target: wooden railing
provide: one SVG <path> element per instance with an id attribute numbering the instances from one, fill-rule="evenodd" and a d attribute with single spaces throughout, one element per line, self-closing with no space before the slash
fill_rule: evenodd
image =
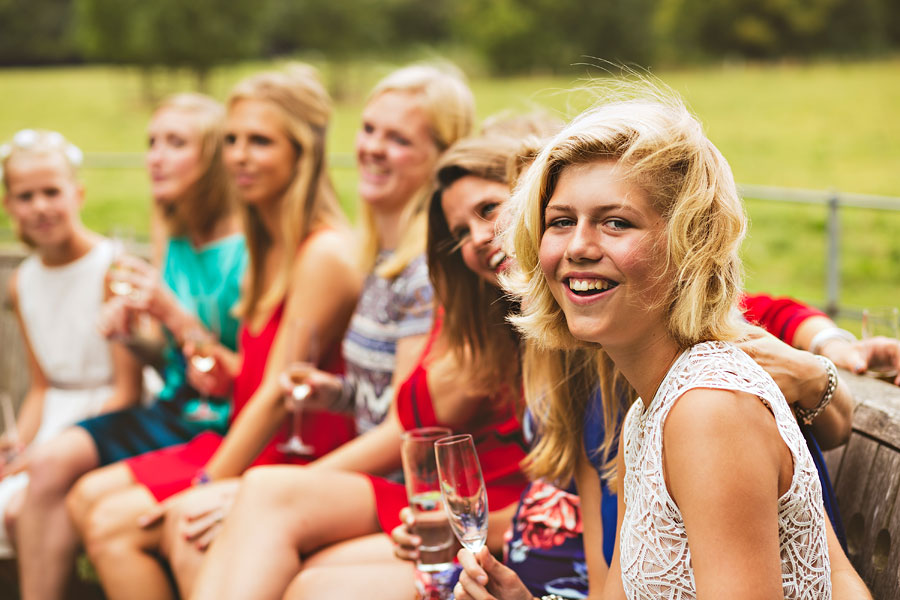
<path id="1" fill-rule="evenodd" d="M 844 372 L 842 375 L 852 389 L 857 404 L 853 416 L 853 431 L 847 444 L 829 452 L 825 456 L 835 488 L 839 507 L 846 530 L 849 555 L 852 563 L 869 586 L 876 600 L 900 600 L 900 387 L 873 379 Z"/>

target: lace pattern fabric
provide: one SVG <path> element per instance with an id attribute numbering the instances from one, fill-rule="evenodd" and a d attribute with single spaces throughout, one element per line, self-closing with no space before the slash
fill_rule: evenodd
<path id="1" fill-rule="evenodd" d="M 652 403 L 645 409 L 642 401 L 636 401 L 629 411 L 623 427 L 626 472 L 624 480 L 625 510 L 620 536 L 620 556 L 623 584 L 627 597 L 634 600 L 663 598 L 677 600 L 697 598 L 687 535 L 681 514 L 668 492 L 663 475 L 662 460 L 663 426 L 669 411 L 677 399 L 690 389 L 705 388 L 742 391 L 759 397 L 772 411 L 780 434 L 793 455 L 794 471 L 789 489 L 778 501 L 779 534 L 784 598 L 791 600 L 827 600 L 831 598 L 830 568 L 821 491 L 816 469 L 799 428 L 780 390 L 771 378 L 747 355 L 733 345 L 720 342 L 707 342 L 693 346 L 679 357 L 664 379 Z"/>

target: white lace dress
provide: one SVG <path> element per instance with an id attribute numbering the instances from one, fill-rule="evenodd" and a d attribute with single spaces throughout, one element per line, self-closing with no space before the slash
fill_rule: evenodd
<path id="1" fill-rule="evenodd" d="M 773 411 L 780 435 L 793 455 L 794 471 L 789 490 L 779 499 L 778 508 L 783 590 L 785 599 L 826 600 L 831 598 L 830 564 L 828 559 L 824 509 L 817 471 L 798 426 L 781 392 L 772 379 L 746 354 L 732 345 L 719 342 L 706 342 L 694 346 L 683 353 L 669 370 L 647 410 L 639 399 L 628 412 L 623 426 L 626 473 L 624 481 L 625 509 L 620 536 L 620 557 L 623 585 L 628 599 L 656 599 L 679 600 L 696 598 L 696 592 L 689 545 L 681 513 L 669 494 L 664 480 L 662 462 L 663 426 L 669 411 L 679 397 L 693 387 L 742 391 L 759 397 Z"/>

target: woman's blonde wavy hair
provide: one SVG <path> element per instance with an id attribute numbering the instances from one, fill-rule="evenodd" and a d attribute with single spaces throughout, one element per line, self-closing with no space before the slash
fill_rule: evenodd
<path id="1" fill-rule="evenodd" d="M 200 136 L 201 150 L 200 155 L 201 175 L 187 191 L 184 198 L 177 199 L 161 212 L 169 235 L 174 236 L 209 235 L 221 220 L 234 214 L 237 208 L 236 196 L 230 179 L 227 175 L 222 156 L 223 148 L 223 129 L 225 113 L 224 107 L 214 99 L 199 93 L 179 93 L 164 99 L 157 107 L 155 113 L 170 110 L 190 116 Z"/>
<path id="2" fill-rule="evenodd" d="M 368 98 L 367 103 L 386 92 L 403 92 L 415 94 L 427 116 L 432 138 L 438 153 L 442 153 L 456 141 L 470 134 L 474 121 L 474 97 L 461 72 L 450 64 L 415 64 L 396 70 L 376 84 Z M 431 181 L 426 181 L 418 192 L 407 202 L 401 217 L 401 238 L 396 249 L 388 260 L 378 266 L 377 274 L 390 280 L 400 274 L 412 259 L 424 252 L 427 226 L 427 209 L 431 188 Z M 360 208 L 364 229 L 362 264 L 366 273 L 374 268 L 380 247 L 372 213 L 364 202 Z"/>
<path id="3" fill-rule="evenodd" d="M 281 225 L 287 251 L 274 284 L 268 287 L 262 286 L 264 259 L 273 243 L 256 206 L 244 206 L 245 232 L 249 254 L 249 265 L 245 287 L 236 313 L 243 318 L 272 311 L 283 298 L 288 288 L 294 252 L 310 233 L 319 227 L 327 225 L 344 225 L 346 221 L 327 170 L 326 135 L 332 109 L 332 102 L 315 69 L 305 64 L 294 63 L 280 70 L 256 74 L 240 82 L 233 88 L 227 103 L 229 109 L 242 100 L 264 101 L 275 107 L 282 117 L 284 127 L 297 149 L 294 178 L 283 196 Z"/>
<path id="4" fill-rule="evenodd" d="M 599 451 L 607 458 L 615 443 L 622 412 L 635 396 L 604 352 L 570 334 L 565 316 L 553 297 L 540 269 L 539 251 L 544 230 L 544 210 L 565 168 L 602 161 L 614 161 L 621 166 L 628 182 L 643 189 L 666 224 L 661 275 L 670 280 L 666 294 L 647 302 L 658 302 L 667 308 L 669 333 L 683 349 L 706 340 L 735 340 L 744 330 L 736 309 L 742 274 L 738 251 L 745 233 L 746 219 L 729 164 L 704 134 L 700 124 L 676 95 L 650 86 L 635 85 L 624 97 L 620 94 L 577 117 L 543 148 L 512 197 L 512 215 L 505 241 L 513 246 L 518 266 L 503 282 L 510 292 L 523 299 L 521 314 L 511 318 L 530 345 L 531 367 L 525 374 L 526 398 L 540 425 L 541 438 L 529 457 L 531 475 L 566 481 L 583 453 L 582 433 L 586 403 L 599 384 L 603 395 L 605 439 Z M 605 478 L 614 476 L 615 460 L 606 458 Z"/>

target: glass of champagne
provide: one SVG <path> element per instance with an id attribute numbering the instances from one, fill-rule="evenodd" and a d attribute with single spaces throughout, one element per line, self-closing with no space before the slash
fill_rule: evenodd
<path id="1" fill-rule="evenodd" d="M 185 341 L 192 345 L 192 352 L 189 359 L 192 367 L 201 373 L 210 373 L 216 365 L 216 360 L 212 348 L 218 342 L 210 332 L 198 327 L 187 334 Z M 209 421 L 215 418 L 216 414 L 211 405 L 209 395 L 201 391 L 197 402 L 187 411 L 186 418 L 192 421 Z"/>
<path id="2" fill-rule="evenodd" d="M 435 442 L 435 453 L 444 507 L 447 513 L 452 529 L 460 543 L 474 554 L 481 550 L 486 543 L 488 519 L 488 509 L 486 489 L 472 436 L 468 433 L 443 438 Z"/>
<path id="3" fill-rule="evenodd" d="M 414 532 L 421 540 L 416 568 L 416 587 L 421 597 L 430 600 L 450 599 L 451 595 L 450 579 L 453 569 L 453 537 L 446 513 L 441 504 L 441 491 L 437 470 L 434 447 L 435 441 L 453 434 L 450 429 L 442 427 L 427 427 L 405 431 L 402 436 L 401 455 L 404 476 L 409 504 L 415 518 Z"/>
<path id="4" fill-rule="evenodd" d="M 314 328 L 299 320 L 291 323 L 289 328 L 285 351 L 285 367 L 280 377 L 281 388 L 287 390 L 292 412 L 292 425 L 290 437 L 276 448 L 281 452 L 289 455 L 308 456 L 315 453 L 315 448 L 302 440 L 301 431 L 304 403 L 313 391 L 306 381 L 310 373 L 317 367 L 319 358 L 318 343 Z"/>
<path id="5" fill-rule="evenodd" d="M 900 338 L 900 310 L 896 307 L 879 307 L 877 308 L 864 308 L 862 315 L 862 339 L 869 339 L 877 337 L 884 337 L 896 339 Z M 891 382 L 897 377 L 898 371 L 892 364 L 874 364 L 864 374 Z"/>
<path id="6" fill-rule="evenodd" d="M 185 342 L 192 344 L 192 352 L 189 358 L 191 366 L 199 372 L 206 374 L 211 372 L 216 366 L 216 358 L 213 350 L 219 341 L 219 331 L 221 327 L 218 318 L 218 308 L 214 297 L 202 307 L 206 309 L 208 324 L 211 330 L 206 330 L 201 325 L 190 330 L 185 337 Z M 201 392 L 196 402 L 189 406 L 185 416 L 188 420 L 201 422 L 218 420 L 220 414 L 213 408 L 211 400 L 208 394 Z M 198 317 L 201 308 L 198 304 Z"/>
<path id="7" fill-rule="evenodd" d="M 113 245 L 114 259 L 109 269 L 108 288 L 111 295 L 120 296 L 129 296 L 135 291 L 133 286 L 127 278 L 128 268 L 122 264 L 121 257 L 132 253 L 135 246 L 135 239 L 134 232 L 127 228 L 113 228 L 109 236 Z"/>

